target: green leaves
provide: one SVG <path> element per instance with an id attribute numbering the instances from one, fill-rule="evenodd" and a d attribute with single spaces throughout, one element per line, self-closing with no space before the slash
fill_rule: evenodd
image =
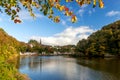
<path id="1" fill-rule="evenodd" d="M 85 40 L 80 40 L 77 44 L 76 49 L 80 52 L 86 55 L 91 56 L 102 56 L 102 57 L 107 54 L 118 55 L 120 55 L 120 20 L 118 21 L 103 27 L 102 29 L 97 31 L 92 34 Z"/>

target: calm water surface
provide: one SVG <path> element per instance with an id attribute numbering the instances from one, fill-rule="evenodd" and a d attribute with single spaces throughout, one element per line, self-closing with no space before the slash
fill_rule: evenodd
<path id="1" fill-rule="evenodd" d="M 58 56 L 27 56 L 25 57 L 20 57 L 20 62 L 19 71 L 28 75 L 31 79 L 32 80 L 120 80 L 120 60 L 118 59 L 107 58 L 105 59 L 79 59 L 66 57 Z"/>

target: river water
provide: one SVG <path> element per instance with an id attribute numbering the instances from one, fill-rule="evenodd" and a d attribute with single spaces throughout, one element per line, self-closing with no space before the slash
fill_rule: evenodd
<path id="1" fill-rule="evenodd" d="M 25 56 L 21 56 L 20 59 L 20 63 L 19 70 L 20 72 L 28 75 L 31 79 L 32 80 L 120 80 L 120 59 L 108 58 L 103 59 L 99 58 L 95 59 L 79 58 L 74 58 L 59 56 Z"/>

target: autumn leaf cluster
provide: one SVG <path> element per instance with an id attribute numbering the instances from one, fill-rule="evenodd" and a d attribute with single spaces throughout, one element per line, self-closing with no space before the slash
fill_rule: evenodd
<path id="1" fill-rule="evenodd" d="M 54 15 L 55 11 L 55 9 L 56 9 L 65 14 L 65 16 L 67 16 L 71 17 L 71 22 L 74 23 L 77 21 L 77 18 L 73 11 L 69 9 L 70 8 L 66 6 L 67 3 L 71 2 L 72 5 L 74 1 L 75 2 L 80 6 L 83 6 L 84 4 L 88 4 L 88 5 L 92 3 L 93 4 L 93 8 L 96 7 L 97 3 L 99 3 L 99 7 L 102 8 L 104 7 L 104 4 L 102 0 L 65 0 L 66 3 L 64 4 L 66 5 L 61 4 L 61 1 L 63 0 L 0 0 L 0 12 L 4 12 L 11 17 L 11 21 L 12 20 L 16 23 L 21 23 L 21 19 L 20 19 L 18 14 L 22 7 L 23 7 L 29 12 L 32 17 L 35 17 L 35 14 L 33 10 L 33 9 L 37 8 L 36 9 L 41 12 L 50 19 L 57 23 L 60 22 L 60 17 L 59 15 L 57 16 Z"/>

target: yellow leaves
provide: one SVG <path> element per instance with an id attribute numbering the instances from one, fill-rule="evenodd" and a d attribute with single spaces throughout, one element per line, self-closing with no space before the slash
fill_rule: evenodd
<path id="1" fill-rule="evenodd" d="M 54 22 L 58 23 L 59 21 L 60 23 L 60 18 L 61 17 L 57 16 L 54 18 Z"/>
<path id="2" fill-rule="evenodd" d="M 35 17 L 34 13 L 30 12 L 30 16 Z"/>
<path id="3" fill-rule="evenodd" d="M 77 21 L 77 18 L 74 14 L 71 19 L 71 22 L 74 23 Z"/>
<path id="4" fill-rule="evenodd" d="M 66 11 L 65 14 L 67 16 L 72 16 L 73 14 L 73 12 L 72 11 L 68 12 L 70 11 Z"/>
<path id="5" fill-rule="evenodd" d="M 83 6 L 85 4 L 90 4 L 92 1 L 92 0 L 76 0 L 77 3 L 81 6 Z M 99 2 L 99 7 L 102 8 L 104 7 L 104 4 L 102 0 L 93 0 L 93 9 L 95 7 L 96 7 L 97 2 Z"/>
<path id="6" fill-rule="evenodd" d="M 19 0 L 19 2 L 18 2 L 15 0 L 9 0 L 5 3 L 4 4 L 1 0 L 0 2 L 0 6 L 4 8 L 5 9 L 4 12 L 8 14 L 7 15 L 11 16 L 13 21 L 18 14 L 17 13 L 21 10 L 21 6 L 19 4 L 21 3 L 24 8 L 29 11 L 30 15 L 33 17 L 35 17 L 33 10 L 35 8 L 37 9 L 44 14 L 44 15 L 53 20 L 56 22 L 59 22 L 60 21 L 60 17 L 56 16 L 58 17 L 53 17 L 55 16 L 54 13 L 56 12 L 54 8 L 55 8 L 65 14 L 65 16 L 69 16 L 73 18 L 71 20 L 73 23 L 77 21 L 77 17 L 76 16 L 72 16 L 74 15 L 72 11 L 70 11 L 69 7 L 66 7 L 66 5 L 67 3 L 63 5 L 61 5 L 61 3 L 63 0 Z M 100 8 L 103 8 L 104 6 L 103 0 L 65 0 L 66 2 L 70 2 L 72 3 L 70 4 L 75 4 L 71 2 L 74 2 L 78 3 L 79 6 L 83 6 L 85 4 L 91 4 L 89 3 L 93 2 L 93 7 L 97 7 L 96 6 L 98 2 Z M 15 20 L 14 22 L 20 22 L 19 20 Z M 74 9 L 76 6 L 73 6 Z"/>
<path id="7" fill-rule="evenodd" d="M 104 7 L 104 4 L 102 0 L 99 0 L 99 7 L 102 8 Z"/>
<path id="8" fill-rule="evenodd" d="M 66 2 L 69 2 L 69 0 L 66 0 Z"/>
<path id="9" fill-rule="evenodd" d="M 32 6 L 35 6 L 37 8 L 41 7 L 40 6 L 37 2 L 33 1 L 35 2 L 32 2 Z"/>
<path id="10" fill-rule="evenodd" d="M 79 0 L 76 0 L 77 3 Z"/>
<path id="11" fill-rule="evenodd" d="M 93 8 L 96 7 L 96 0 L 93 0 Z"/>
<path id="12" fill-rule="evenodd" d="M 60 6 L 59 10 L 61 11 L 65 10 L 65 6 Z"/>
<path id="13" fill-rule="evenodd" d="M 66 16 L 69 16 L 69 12 L 67 10 L 65 13 Z"/>
<path id="14" fill-rule="evenodd" d="M 51 8 L 50 7 L 49 14 L 53 14 L 53 9 Z"/>
<path id="15" fill-rule="evenodd" d="M 22 0 L 22 2 L 21 0 L 22 5 L 27 5 L 27 2 Z"/>
<path id="16" fill-rule="evenodd" d="M 66 2 L 70 2 L 74 0 L 66 0 Z"/>
<path id="17" fill-rule="evenodd" d="M 53 17 L 53 15 L 51 14 L 47 17 L 50 19 L 54 18 Z"/>
<path id="18" fill-rule="evenodd" d="M 87 0 L 87 4 L 90 4 L 91 2 L 91 0 Z"/>
<path id="19" fill-rule="evenodd" d="M 97 1 L 99 2 L 99 7 L 102 8 L 104 7 L 104 2 L 101 0 Z M 97 4 L 96 0 L 93 0 L 93 8 L 96 7 L 96 2 Z"/>
<path id="20" fill-rule="evenodd" d="M 60 4 L 58 2 L 55 7 L 58 9 L 60 8 Z"/>

